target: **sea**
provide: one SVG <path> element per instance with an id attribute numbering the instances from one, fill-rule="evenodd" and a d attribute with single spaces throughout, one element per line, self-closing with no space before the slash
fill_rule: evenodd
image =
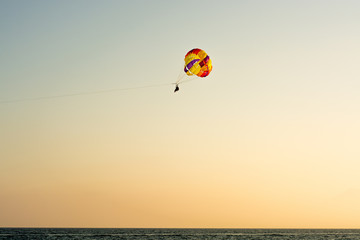
<path id="1" fill-rule="evenodd" d="M 186 239 L 193 240 L 210 240 L 208 239 L 220 240 L 224 239 L 231 240 L 294 240 L 302 239 L 307 240 L 360 240 L 360 229 L 150 229 L 148 228 L 144 229 L 138 228 L 134 229 L 114 228 L 0 228 L 0 240 L 9 239 L 20 240 L 24 239 L 28 240 L 32 239 L 37 240 L 93 240 L 97 239 L 102 240 L 113 240 L 117 239 L 130 240 L 182 240 Z"/>

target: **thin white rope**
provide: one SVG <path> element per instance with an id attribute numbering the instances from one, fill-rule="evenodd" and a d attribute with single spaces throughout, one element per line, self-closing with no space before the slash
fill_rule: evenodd
<path id="1" fill-rule="evenodd" d="M 195 75 L 187 75 L 183 69 L 180 72 L 177 80 L 174 84 L 178 85 L 183 83 L 191 81 L 195 79 L 194 76 Z"/>
<path id="2" fill-rule="evenodd" d="M 88 95 L 102 94 L 106 93 L 122 91 L 133 90 L 147 88 L 151 88 L 165 86 L 172 85 L 172 83 L 166 83 L 162 84 L 158 84 L 143 86 L 136 87 L 122 88 L 118 88 L 103 90 L 84 92 L 74 93 L 57 95 L 49 96 L 45 96 L 30 98 L 15 99 L 11 100 L 6 100 L 0 101 L 0 104 L 13 103 L 30 101 L 34 101 L 52 99 L 60 98 L 77 96 Z"/>

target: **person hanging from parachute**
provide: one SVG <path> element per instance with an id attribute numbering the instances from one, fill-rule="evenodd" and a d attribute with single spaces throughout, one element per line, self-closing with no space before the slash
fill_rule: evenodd
<path id="1" fill-rule="evenodd" d="M 185 63 L 183 72 L 179 75 L 178 79 L 175 84 L 176 84 L 176 86 L 174 92 L 175 93 L 180 90 L 179 89 L 179 84 L 186 81 L 191 81 L 189 80 L 182 80 L 187 76 L 193 76 L 195 75 L 199 77 L 205 77 L 209 75 L 212 70 L 212 63 L 210 58 L 205 51 L 204 51 L 200 49 L 196 48 L 191 50 L 185 55 L 185 60 L 184 58 Z"/>
<path id="2" fill-rule="evenodd" d="M 174 93 L 180 90 L 179 89 L 178 84 L 177 83 L 174 91 Z"/>

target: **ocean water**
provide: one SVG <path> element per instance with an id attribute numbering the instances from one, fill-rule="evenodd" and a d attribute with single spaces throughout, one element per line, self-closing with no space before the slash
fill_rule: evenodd
<path id="1" fill-rule="evenodd" d="M 213 239 L 218 240 L 227 239 L 232 240 L 236 239 L 243 240 L 268 240 L 273 239 L 280 240 L 296 240 L 300 239 L 309 240 L 360 240 L 360 229 L 272 229 L 129 229 L 73 228 L 0 228 L 0 240 L 9 239 L 14 239 L 19 240 L 23 239 L 48 240 L 91 240 L 95 239 L 106 240 L 113 240 L 117 239 L 130 240 L 163 240 L 167 239 L 172 240 L 182 240 L 186 239 L 193 240 Z"/>

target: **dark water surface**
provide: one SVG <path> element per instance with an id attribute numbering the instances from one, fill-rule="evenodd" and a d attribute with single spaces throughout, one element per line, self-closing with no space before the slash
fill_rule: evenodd
<path id="1" fill-rule="evenodd" d="M 23 239 L 68 240 L 72 239 L 79 240 L 88 240 L 92 239 L 111 240 L 116 239 L 133 240 L 148 239 L 152 240 L 165 239 L 174 240 L 187 239 L 191 240 L 214 239 L 218 240 L 225 239 L 256 240 L 267 240 L 271 239 L 292 240 L 304 239 L 309 240 L 360 240 L 360 229 L 139 229 L 83 228 L 0 228 L 0 240 L 7 239 Z"/>

